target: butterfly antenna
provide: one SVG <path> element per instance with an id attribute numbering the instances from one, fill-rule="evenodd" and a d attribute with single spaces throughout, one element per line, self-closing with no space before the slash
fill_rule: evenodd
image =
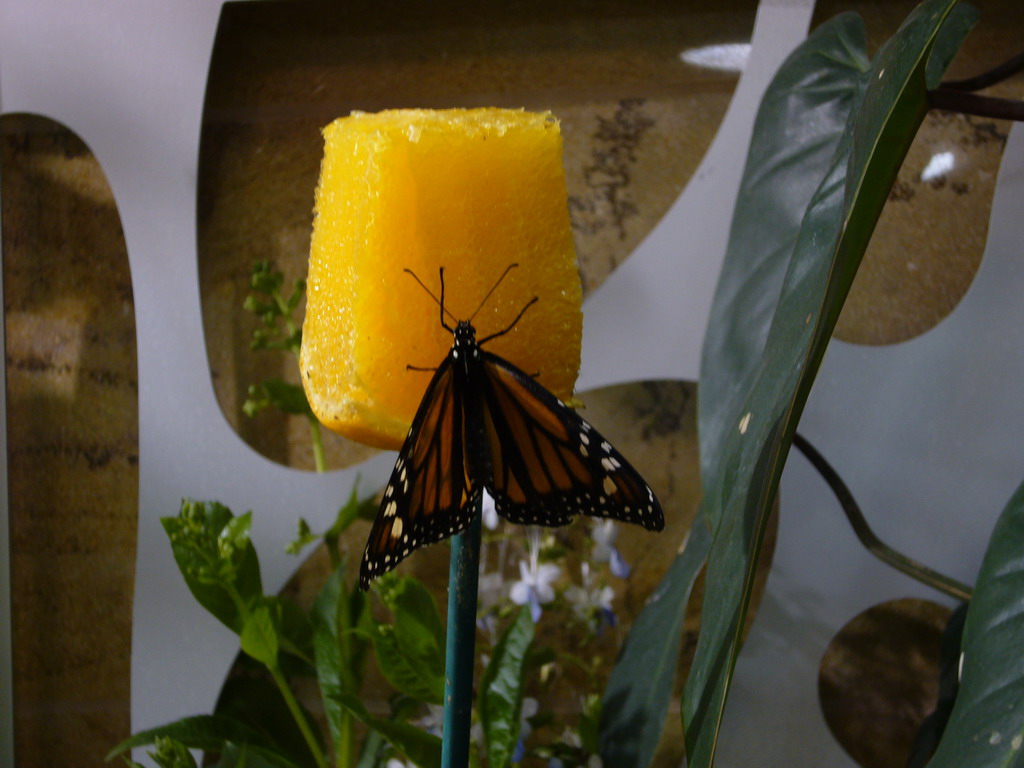
<path id="1" fill-rule="evenodd" d="M 511 263 L 504 271 L 502 274 L 483 298 L 480 304 L 467 321 L 471 323 L 475 316 L 477 314 L 504 279 L 511 270 L 518 267 L 519 263 Z"/>
<path id="2" fill-rule="evenodd" d="M 482 339 L 477 344 L 481 346 L 492 339 L 502 336 L 511 331 L 530 307 L 538 301 L 538 297 L 534 296 L 520 311 L 514 320 L 504 329 L 494 333 Z"/>
<path id="3" fill-rule="evenodd" d="M 441 288 L 441 296 L 439 299 L 411 269 L 405 268 L 404 271 L 412 276 L 417 282 L 440 307 L 440 320 L 442 327 L 450 332 L 454 333 L 453 329 L 445 322 L 445 313 L 455 322 L 458 322 L 457 318 L 449 311 L 444 306 L 444 288 L 443 267 L 440 268 Z"/>

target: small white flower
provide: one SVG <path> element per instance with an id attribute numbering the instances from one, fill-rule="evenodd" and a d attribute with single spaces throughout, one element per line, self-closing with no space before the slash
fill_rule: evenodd
<path id="1" fill-rule="evenodd" d="M 529 697 L 524 697 L 521 704 L 520 721 L 520 732 L 511 760 L 514 764 L 521 761 L 525 755 L 525 740 L 532 734 L 532 727 L 527 718 L 535 716 L 539 710 L 539 703 L 535 698 Z"/>
<path id="2" fill-rule="evenodd" d="M 386 764 L 386 768 L 415 768 L 414 764 L 407 762 L 402 761 L 395 758 L 390 758 Z"/>
<path id="3" fill-rule="evenodd" d="M 497 621 L 492 609 L 501 603 L 505 596 L 506 588 L 504 577 L 500 572 L 479 575 L 478 583 L 478 613 L 477 626 L 493 634 L 497 628 Z"/>
<path id="4" fill-rule="evenodd" d="M 539 704 L 538 700 L 532 697 L 524 697 L 522 702 L 520 716 L 520 733 L 522 738 L 528 738 L 532 731 L 532 727 L 528 721 L 532 717 L 536 716 L 539 710 Z"/>
<path id="5" fill-rule="evenodd" d="M 568 746 L 576 748 L 581 748 L 582 744 L 581 738 L 576 731 L 568 727 L 563 730 L 561 737 L 561 741 Z"/>
<path id="6" fill-rule="evenodd" d="M 529 565 L 524 561 L 520 561 L 520 580 L 513 583 L 510 592 L 510 598 L 516 605 L 529 605 L 531 610 L 531 617 L 536 624 L 542 613 L 541 605 L 551 602 L 554 598 L 554 590 L 552 584 L 560 575 L 560 568 L 553 564 L 538 564 L 534 561 Z"/>
<path id="7" fill-rule="evenodd" d="M 589 564 L 585 562 L 581 564 L 582 586 L 574 585 L 565 591 L 565 598 L 570 604 L 576 617 L 585 623 L 596 622 L 598 634 L 602 631 L 605 624 L 615 626 L 615 616 L 612 610 L 612 601 L 614 597 L 614 590 L 608 585 L 601 587 L 592 584 Z"/>
<path id="8" fill-rule="evenodd" d="M 592 558 L 595 562 L 608 562 L 611 571 L 616 577 L 624 579 L 630 575 L 631 567 L 622 557 L 618 550 L 614 545 L 618 531 L 614 520 L 602 520 L 593 522 L 592 536 L 594 543 Z"/>
<path id="9" fill-rule="evenodd" d="M 428 704 L 428 714 L 419 720 L 419 726 L 428 732 L 439 736 L 442 734 L 444 718 L 444 709 L 442 705 Z"/>
<path id="10" fill-rule="evenodd" d="M 499 519 L 494 500 L 484 489 L 482 497 L 481 508 L 483 525 L 489 530 L 494 530 L 498 527 Z"/>
<path id="11" fill-rule="evenodd" d="M 539 534 L 536 528 L 532 527 L 528 531 L 528 544 L 529 560 L 519 562 L 520 579 L 512 584 L 509 596 L 513 603 L 520 605 L 529 605 L 534 623 L 538 622 L 542 612 L 541 605 L 551 602 L 555 596 L 553 583 L 561 574 L 559 566 L 549 563 L 539 564 Z"/>

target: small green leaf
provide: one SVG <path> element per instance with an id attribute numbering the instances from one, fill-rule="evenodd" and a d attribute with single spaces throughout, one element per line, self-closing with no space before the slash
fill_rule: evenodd
<path id="1" fill-rule="evenodd" d="M 249 386 L 248 398 L 243 406 L 243 411 L 250 417 L 267 408 L 272 407 L 286 414 L 312 416 L 312 411 L 302 387 L 277 379 L 269 379 L 257 385 Z"/>
<path id="2" fill-rule="evenodd" d="M 310 527 L 308 522 L 304 518 L 300 517 L 298 521 L 296 537 L 286 545 L 285 550 L 289 555 L 297 555 L 307 546 L 320 540 L 320 535 L 314 532 Z"/>
<path id="3" fill-rule="evenodd" d="M 289 313 L 293 311 L 297 307 L 304 295 L 306 290 L 306 281 L 303 279 L 298 279 L 293 284 L 293 290 L 286 302 L 286 308 Z"/>
<path id="4" fill-rule="evenodd" d="M 279 619 L 279 633 L 281 650 L 303 661 L 312 666 L 314 654 L 313 645 L 313 629 L 310 619 L 302 608 L 294 600 L 281 596 L 272 596 L 265 599 L 269 605 L 273 606 Z"/>
<path id="5" fill-rule="evenodd" d="M 106 756 L 107 761 L 134 748 L 155 744 L 159 738 L 173 739 L 189 748 L 207 751 L 219 751 L 226 743 L 245 744 L 262 755 L 272 760 L 272 764 L 281 768 L 307 768 L 278 753 L 276 746 L 270 742 L 257 730 L 248 725 L 233 718 L 219 715 L 203 715 L 186 718 L 161 726 L 134 734 L 113 748 Z"/>
<path id="6" fill-rule="evenodd" d="M 443 700 L 444 677 L 436 675 L 432 671 L 414 663 L 404 654 L 398 642 L 394 628 L 388 625 L 378 625 L 371 636 L 378 668 L 387 681 L 397 690 L 420 701 L 435 704 L 441 704 Z"/>
<path id="7" fill-rule="evenodd" d="M 156 749 L 148 754 L 160 768 L 198 768 L 195 760 L 188 748 L 180 742 L 167 736 L 157 737 L 155 744 Z"/>
<path id="8" fill-rule="evenodd" d="M 346 635 L 348 642 L 349 668 L 351 672 L 353 688 L 358 690 L 362 684 L 365 664 L 371 645 L 369 638 L 375 626 L 371 613 L 369 600 L 367 594 L 358 589 L 353 589 L 349 595 L 348 606 L 348 621 Z"/>
<path id="9" fill-rule="evenodd" d="M 599 749 L 600 725 L 602 714 L 602 700 L 597 694 L 588 694 L 584 701 L 577 730 L 580 736 L 582 747 L 589 754 L 597 754 Z"/>
<path id="10" fill-rule="evenodd" d="M 380 671 L 399 691 L 426 702 L 439 704 L 443 701 L 445 661 L 445 631 L 434 597 L 419 581 L 411 577 L 401 577 L 396 579 L 382 580 L 378 593 L 394 616 L 394 626 L 380 624 L 372 637 Z"/>
<path id="11" fill-rule="evenodd" d="M 255 262 L 251 275 L 251 287 L 258 292 L 267 295 L 271 295 L 280 289 L 283 284 L 283 274 L 273 266 L 272 262 L 265 260 Z"/>
<path id="12" fill-rule="evenodd" d="M 261 604 L 251 611 L 246 617 L 243 624 L 241 635 L 241 647 L 243 651 L 253 658 L 270 668 L 276 667 L 278 654 L 280 646 L 279 633 L 279 619 L 276 612 L 271 605 Z"/>
<path id="13" fill-rule="evenodd" d="M 378 506 L 373 496 L 369 496 L 363 499 L 359 499 L 357 482 L 345 504 L 339 510 L 334 522 L 324 535 L 325 539 L 338 537 L 357 519 L 367 519 L 371 520 L 375 518 Z"/>
<path id="14" fill-rule="evenodd" d="M 377 510 L 377 504 L 372 495 L 360 500 L 358 492 L 358 479 L 346 503 L 340 507 L 334 521 L 328 530 L 322 534 L 314 533 L 305 519 L 300 518 L 296 537 L 285 549 L 290 554 L 297 554 L 304 548 L 322 538 L 329 547 L 335 550 L 339 538 L 356 519 L 374 520 Z"/>
<path id="15" fill-rule="evenodd" d="M 480 717 L 487 743 L 488 764 L 490 768 L 505 768 L 509 763 L 520 734 L 520 716 L 523 696 L 524 672 L 528 651 L 534 636 L 534 628 L 529 609 L 524 606 L 494 646 L 492 658 L 481 681 L 478 703 Z"/>
<path id="16" fill-rule="evenodd" d="M 348 693 L 341 693 L 335 698 L 368 727 L 381 734 L 391 745 L 421 768 L 440 768 L 441 760 L 441 739 L 411 724 L 374 716 L 369 713 L 356 696 Z"/>
<path id="17" fill-rule="evenodd" d="M 1024 551 L 1024 487 L 1023 483 L 1011 498 L 993 530 L 967 613 L 962 642 L 963 662 L 960 686 L 947 727 L 928 768 L 991 768 L 1021 765 L 1024 759 L 1024 653 Z"/>
<path id="18" fill-rule="evenodd" d="M 334 744 L 340 744 L 343 707 L 337 697 L 345 691 L 356 693 L 351 687 L 348 668 L 349 660 L 345 658 L 340 637 L 345 628 L 344 611 L 345 607 L 344 568 L 339 566 L 329 577 L 314 602 L 312 613 L 314 632 L 314 647 L 318 680 L 328 724 Z"/>
<path id="19" fill-rule="evenodd" d="M 199 502 L 184 499 L 179 516 L 160 519 L 170 540 L 175 560 L 192 594 L 202 606 L 223 623 L 237 633 L 242 630 L 241 611 L 262 598 L 262 587 L 257 554 L 248 538 L 249 514 L 234 518 L 230 510 L 216 502 Z"/>

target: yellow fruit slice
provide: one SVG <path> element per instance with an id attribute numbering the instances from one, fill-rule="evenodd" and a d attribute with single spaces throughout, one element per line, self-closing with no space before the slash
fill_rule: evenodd
<path id="1" fill-rule="evenodd" d="M 410 370 L 406 366 L 437 367 L 452 345 L 452 336 L 441 326 L 438 303 L 407 273 L 409 268 L 439 297 L 439 267 L 445 267 L 445 308 L 461 321 L 472 317 L 479 339 L 506 328 L 533 296 L 540 297 L 510 332 L 484 346 L 531 374 L 539 373 L 538 381 L 562 399 L 571 397 L 579 366 L 582 322 L 581 291 L 567 207 L 559 124 L 551 114 L 499 109 L 397 110 L 373 114 L 355 113 L 325 128 L 325 151 L 316 198 L 300 365 L 304 386 L 314 412 L 326 426 L 350 438 L 383 448 L 400 448 L 432 373 Z M 477 312 L 477 308 L 508 265 L 519 263 Z"/>

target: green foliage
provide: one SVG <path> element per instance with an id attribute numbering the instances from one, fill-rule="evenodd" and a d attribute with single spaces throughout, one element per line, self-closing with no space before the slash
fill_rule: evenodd
<path id="1" fill-rule="evenodd" d="M 293 316 L 303 297 L 306 286 L 304 279 L 294 281 L 288 294 L 283 294 L 284 276 L 270 261 L 261 261 L 254 264 L 250 284 L 253 291 L 246 299 L 243 305 L 244 309 L 254 314 L 260 320 L 260 326 L 254 331 L 250 346 L 254 350 L 272 349 L 285 350 L 297 355 L 301 345 L 301 325 L 294 321 Z"/>
<path id="2" fill-rule="evenodd" d="M 226 717 L 246 725 L 259 734 L 264 743 L 273 745 L 274 751 L 306 766 L 316 766 L 315 758 L 311 753 L 301 730 L 295 721 L 287 702 L 278 687 L 265 677 L 247 673 L 232 676 L 225 682 L 215 708 L 214 715 Z M 236 744 L 227 738 L 224 749 L 230 744 L 240 748 L 249 746 L 246 740 Z M 306 717 L 310 717 L 309 712 L 303 712 Z"/>
<path id="3" fill-rule="evenodd" d="M 347 693 L 342 693 L 337 696 L 338 702 L 354 715 L 364 724 L 380 735 L 398 751 L 406 756 L 421 768 L 440 768 L 441 760 L 441 739 L 437 736 L 427 732 L 416 726 L 397 719 L 376 717 L 370 714 L 357 697 Z"/>
<path id="4" fill-rule="evenodd" d="M 269 379 L 255 385 L 250 385 L 247 398 L 242 407 L 243 411 L 247 416 L 252 417 L 259 412 L 268 408 L 275 408 L 286 414 L 305 416 L 309 418 L 314 418 L 312 410 L 306 397 L 304 389 L 300 385 L 291 384 L 280 379 Z"/>
<path id="5" fill-rule="evenodd" d="M 187 718 L 134 735 L 111 754 L 159 742 L 171 761 L 181 748 L 202 750 L 217 756 L 214 764 L 325 768 L 329 757 L 338 767 L 380 768 L 395 755 L 422 767 L 441 764 L 436 720 L 444 694 L 446 629 L 434 595 L 415 578 L 390 572 L 375 581 L 373 592 L 364 593 L 349 579 L 339 540 L 355 519 L 372 514 L 374 503 L 353 492 L 328 530 L 318 536 L 303 522 L 293 551 L 322 539 L 337 564 L 307 613 L 291 599 L 262 593 L 258 557 L 250 541 L 251 513 L 237 516 L 218 502 L 184 501 L 178 516 L 162 520 L 181 572 L 201 605 L 239 634 L 241 672 L 226 683 L 214 715 Z M 531 670 L 571 662 L 573 655 L 533 645 L 534 625 L 529 608 L 505 603 L 480 610 L 480 622 L 498 632 L 483 679 L 479 711 L 489 765 L 510 766 L 512 755 L 523 752 L 523 701 Z M 565 725 L 543 712 L 529 719 L 537 727 L 559 727 L 564 733 L 547 747 L 537 747 L 532 753 L 559 755 L 567 768 L 584 765 L 597 750 L 600 698 L 588 691 L 573 743 L 564 743 Z M 316 676 L 326 715 L 328 743 L 293 693 L 285 673 Z M 369 711 L 361 700 L 370 659 L 394 690 L 387 715 Z M 585 625 L 587 638 L 593 639 L 594 605 L 573 606 L 572 587 L 547 607 Z M 552 554 L 556 548 L 532 535 L 529 546 Z M 490 544 L 505 552 L 508 542 L 500 534 Z M 581 600 L 593 598 L 593 592 L 577 589 Z M 371 611 L 371 598 L 375 598 L 381 610 Z"/>
<path id="6" fill-rule="evenodd" d="M 993 531 L 967 613 L 962 642 L 963 664 L 959 691 L 943 739 L 929 764 L 930 768 L 991 768 L 1020 765 L 1024 735 L 1024 656 L 1020 651 L 1024 644 L 1024 516 L 1024 487 L 1023 483 L 1009 501 Z"/>
<path id="7" fill-rule="evenodd" d="M 509 763 L 520 734 L 520 714 L 523 700 L 524 674 L 528 651 L 534 636 L 534 627 L 529 608 L 523 606 L 496 645 L 480 686 L 479 710 L 487 743 L 488 764 L 490 768 L 505 768 Z"/>
<path id="8" fill-rule="evenodd" d="M 192 768 L 192 764 L 181 762 L 184 758 L 180 757 L 183 748 L 202 750 L 218 754 L 229 744 L 245 744 L 252 753 L 261 755 L 264 759 L 277 768 L 307 768 L 308 763 L 297 761 L 280 752 L 274 741 L 250 726 L 235 718 L 218 715 L 207 715 L 184 718 L 169 724 L 137 733 L 119 744 L 107 755 L 107 761 L 135 747 L 154 745 L 173 768 Z"/>
<path id="9" fill-rule="evenodd" d="M 252 609 L 246 616 L 240 637 L 241 649 L 251 657 L 269 667 L 277 664 L 279 648 L 280 626 L 280 620 L 279 613 L 273 605 L 263 602 Z"/>
<path id="10" fill-rule="evenodd" d="M 439 705 L 443 702 L 445 657 L 444 626 L 434 598 L 417 580 L 407 577 L 397 577 L 392 574 L 379 579 L 378 593 L 386 607 L 393 613 L 393 624 L 378 623 L 371 637 L 380 671 L 396 690 L 415 699 Z"/>
<path id="11" fill-rule="evenodd" d="M 673 561 L 668 571 L 633 624 L 606 686 L 603 698 L 600 726 L 597 730 L 598 750 L 606 766 L 646 766 L 651 764 L 660 738 L 671 697 L 682 637 L 685 608 L 694 581 L 706 558 L 711 538 L 707 527 L 699 517 L 695 522 L 684 549 Z M 647 680 L 647 685 L 637 685 L 637 680 Z"/>
<path id="12" fill-rule="evenodd" d="M 256 316 L 259 324 L 253 331 L 249 347 L 254 350 L 287 352 L 297 361 L 301 346 L 301 322 L 294 317 L 306 290 L 306 280 L 295 280 L 287 294 L 283 292 L 284 274 L 268 261 L 259 261 L 254 264 L 250 280 L 251 291 L 242 307 Z M 273 408 L 286 414 L 305 416 L 309 424 L 316 470 L 322 473 L 326 468 L 319 422 L 314 415 L 302 386 L 290 383 L 278 378 L 272 378 L 249 386 L 247 398 L 242 406 L 243 413 L 251 418 L 263 410 Z"/>
<path id="13" fill-rule="evenodd" d="M 160 768 L 197 768 L 196 761 L 186 746 L 173 738 L 163 736 L 156 739 L 154 745 L 156 749 L 148 754 Z"/>
<path id="14" fill-rule="evenodd" d="M 360 498 L 358 491 L 358 479 L 346 503 L 341 506 L 332 525 L 323 533 L 314 533 L 306 520 L 299 518 L 296 538 L 285 547 L 289 554 L 297 554 L 308 545 L 322 540 L 326 546 L 333 567 L 337 567 L 341 561 L 339 546 L 340 537 L 356 519 L 373 520 L 377 511 L 377 503 L 372 497 Z"/>
<path id="15" fill-rule="evenodd" d="M 249 539 L 250 514 L 235 518 L 227 508 L 216 502 L 198 502 L 184 499 L 179 516 L 160 520 L 170 540 L 175 559 L 189 589 L 200 604 L 220 621 L 237 633 L 242 631 L 244 612 L 262 596 L 262 586 L 257 555 Z"/>
<path id="16" fill-rule="evenodd" d="M 705 494 L 702 510 L 712 529 L 700 639 L 682 702 L 690 766 L 711 766 L 768 517 L 795 428 L 839 313 L 896 173 L 926 111 L 925 70 L 937 33 L 956 0 L 926 0 L 879 52 L 869 71 L 863 71 L 863 33 L 845 16 L 809 38 L 808 45 L 829 45 L 829 34 L 839 41 L 837 62 L 813 61 L 813 73 L 849 71 L 846 106 L 834 108 L 842 128 L 828 165 L 804 213 L 792 247 L 780 252 L 781 291 L 766 291 L 777 300 L 767 325 L 745 328 L 738 319 L 750 311 L 736 302 L 740 289 L 752 290 L 751 273 L 734 259 L 723 268 L 712 314 L 731 318 L 709 328 L 702 391 L 700 420 Z M 769 220 L 755 222 L 745 231 L 771 243 L 780 241 Z M 738 382 L 726 380 L 730 367 L 718 355 L 743 367 Z"/>

